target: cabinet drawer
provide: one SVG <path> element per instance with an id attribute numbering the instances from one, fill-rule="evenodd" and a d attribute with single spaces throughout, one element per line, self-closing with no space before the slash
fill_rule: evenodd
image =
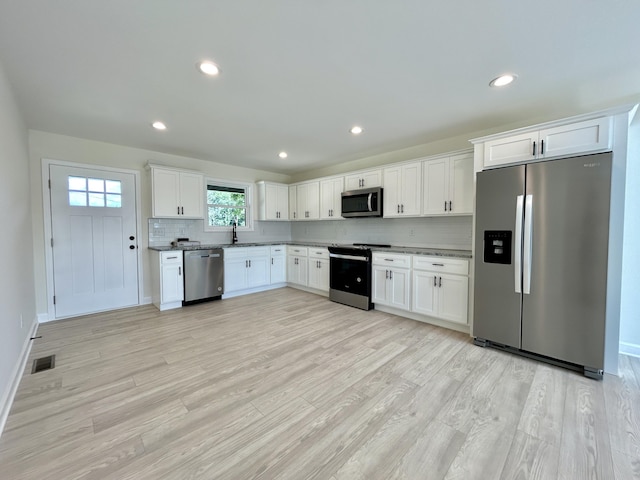
<path id="1" fill-rule="evenodd" d="M 269 257 L 270 253 L 270 247 L 264 247 L 259 246 L 255 247 L 238 247 L 226 248 L 224 249 L 225 255 L 225 259 L 244 258 L 255 257 Z"/>
<path id="2" fill-rule="evenodd" d="M 308 255 L 310 258 L 323 259 L 329 259 L 329 254 L 328 249 L 322 248 L 315 248 L 311 247 L 308 251 Z"/>
<path id="3" fill-rule="evenodd" d="M 286 253 L 286 247 L 283 245 L 279 245 L 277 246 L 271 246 L 270 248 L 270 252 L 271 256 L 284 256 Z"/>
<path id="4" fill-rule="evenodd" d="M 392 253 L 374 252 L 373 255 L 373 265 L 383 265 L 391 267 L 404 268 L 411 268 L 411 255 L 396 254 Z"/>
<path id="5" fill-rule="evenodd" d="M 181 264 L 183 260 L 183 251 L 171 251 L 169 252 L 161 252 L 160 258 L 163 265 L 172 264 Z"/>
<path id="6" fill-rule="evenodd" d="M 469 264 L 468 260 L 462 259 L 435 257 L 417 255 L 413 257 L 413 268 L 416 270 L 421 270 L 464 275 L 468 275 L 469 268 Z"/>
<path id="7" fill-rule="evenodd" d="M 304 257 L 308 256 L 308 247 L 288 246 L 287 249 L 287 253 L 290 255 L 300 256 Z"/>

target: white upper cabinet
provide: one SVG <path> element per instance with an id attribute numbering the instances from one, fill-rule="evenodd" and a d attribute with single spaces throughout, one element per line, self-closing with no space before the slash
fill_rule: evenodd
<path id="1" fill-rule="evenodd" d="M 421 161 L 384 168 L 383 173 L 384 199 L 383 205 L 384 209 L 383 217 L 394 217 L 419 216 L 421 208 L 421 184 L 422 180 L 421 171 Z"/>
<path id="2" fill-rule="evenodd" d="M 197 173 L 150 166 L 152 178 L 152 217 L 157 218 L 203 218 L 204 204 L 205 200 L 204 191 L 204 176 Z"/>
<path id="3" fill-rule="evenodd" d="M 382 186 L 382 169 L 374 169 L 370 170 L 355 172 L 345 176 L 345 191 L 349 191 L 364 188 L 373 188 Z"/>
<path id="4" fill-rule="evenodd" d="M 298 215 L 297 208 L 297 186 L 293 185 L 288 186 L 289 204 L 289 220 L 297 220 L 298 218 L 297 213 Z"/>
<path id="5" fill-rule="evenodd" d="M 278 221 L 283 220 L 289 221 L 289 188 L 287 185 L 262 181 L 257 183 L 258 199 L 258 220 L 274 220 Z"/>
<path id="6" fill-rule="evenodd" d="M 611 149 L 611 124 L 612 118 L 608 116 L 561 125 L 554 124 L 546 128 L 536 128 L 526 132 L 501 135 L 497 138 L 491 137 L 483 142 L 483 168 L 490 168 L 505 165 L 557 157 L 599 152 Z"/>
<path id="7" fill-rule="evenodd" d="M 320 218 L 320 202 L 319 181 L 312 181 L 295 185 L 296 195 L 296 210 L 294 214 L 294 220 L 316 220 Z"/>
<path id="8" fill-rule="evenodd" d="M 464 215 L 471 215 L 473 207 L 473 153 L 469 152 L 452 156 L 423 161 L 422 166 L 423 181 L 422 188 L 422 197 L 423 215 L 449 215 L 453 214 Z"/>
<path id="9" fill-rule="evenodd" d="M 320 181 L 320 211 L 319 218 L 327 220 L 341 219 L 341 194 L 343 190 L 344 182 L 344 177 L 338 177 L 325 179 Z"/>

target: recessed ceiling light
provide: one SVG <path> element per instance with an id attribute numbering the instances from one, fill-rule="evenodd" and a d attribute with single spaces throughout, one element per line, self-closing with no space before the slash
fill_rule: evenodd
<path id="1" fill-rule="evenodd" d="M 285 151 L 281 151 L 278 155 L 281 159 L 284 159 L 288 157 L 288 155 Z"/>
<path id="2" fill-rule="evenodd" d="M 357 135 L 363 132 L 363 131 L 362 127 L 358 126 L 353 126 L 350 130 L 351 133 L 355 135 Z"/>
<path id="3" fill-rule="evenodd" d="M 215 76 L 219 74 L 220 70 L 218 66 L 212 62 L 208 61 L 204 61 L 197 64 L 197 67 L 200 72 L 210 76 Z"/>
<path id="4" fill-rule="evenodd" d="M 505 74 L 493 79 L 489 84 L 489 86 L 494 87 L 500 87 L 505 86 L 513 82 L 517 77 L 517 75 L 513 74 Z"/>
<path id="5" fill-rule="evenodd" d="M 159 121 L 156 121 L 152 123 L 152 127 L 157 130 L 166 130 L 167 128 L 165 124 L 163 122 Z"/>

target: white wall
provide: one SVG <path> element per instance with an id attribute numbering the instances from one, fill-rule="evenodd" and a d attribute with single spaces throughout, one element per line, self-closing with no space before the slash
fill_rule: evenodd
<path id="1" fill-rule="evenodd" d="M 0 430 L 2 429 L 13 387 L 12 382 L 16 378 L 22 353 L 28 344 L 30 331 L 36 320 L 31 219 L 31 203 L 29 177 L 28 144 L 27 130 L 17 106 L 3 68 L 0 63 L 0 172 L 0 223 L 4 232 L 3 237 L 4 256 L 0 278 Z M 20 319 L 21 315 L 24 323 L 21 327 Z"/>
<path id="2" fill-rule="evenodd" d="M 151 198 L 150 175 L 145 167 L 147 163 L 176 167 L 203 172 L 206 176 L 246 182 L 255 182 L 259 180 L 267 180 L 288 183 L 291 177 L 284 175 L 173 155 L 141 149 L 32 130 L 29 134 L 29 160 L 31 168 L 31 210 L 33 221 L 33 256 L 35 264 L 35 278 L 36 306 L 38 314 L 45 314 L 47 310 L 47 293 L 45 269 L 45 251 L 48 247 L 44 237 L 44 220 L 42 194 L 42 159 L 55 160 L 141 171 L 142 182 L 141 191 L 142 229 L 138 236 L 142 241 L 141 248 L 146 249 L 149 237 L 148 220 L 151 214 Z M 151 287 L 148 258 L 143 250 L 142 259 L 143 263 L 144 297 L 149 298 L 151 294 Z"/>
<path id="3" fill-rule="evenodd" d="M 452 217 L 396 218 L 389 219 L 381 218 L 362 218 L 331 221 L 293 222 L 291 228 L 292 240 L 301 242 L 310 241 L 347 244 L 356 243 L 389 244 L 399 246 L 441 248 L 450 249 L 471 250 L 472 226 L 472 217 L 468 216 Z"/>
<path id="4" fill-rule="evenodd" d="M 640 356 L 640 199 L 640 114 L 636 114 L 636 117 L 629 131 L 629 143 L 626 170 L 625 208 L 624 221 L 624 241 L 622 265 L 622 281 L 620 339 L 620 352 L 627 353 Z"/>

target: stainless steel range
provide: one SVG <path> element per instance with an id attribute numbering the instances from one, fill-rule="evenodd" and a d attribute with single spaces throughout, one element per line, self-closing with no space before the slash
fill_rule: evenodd
<path id="1" fill-rule="evenodd" d="M 369 310 L 374 307 L 371 298 L 372 274 L 372 252 L 371 247 L 389 247 L 389 245 L 378 245 L 354 244 L 352 245 L 336 245 L 328 247 L 330 259 L 330 285 L 329 296 L 330 300 L 365 310 Z"/>

